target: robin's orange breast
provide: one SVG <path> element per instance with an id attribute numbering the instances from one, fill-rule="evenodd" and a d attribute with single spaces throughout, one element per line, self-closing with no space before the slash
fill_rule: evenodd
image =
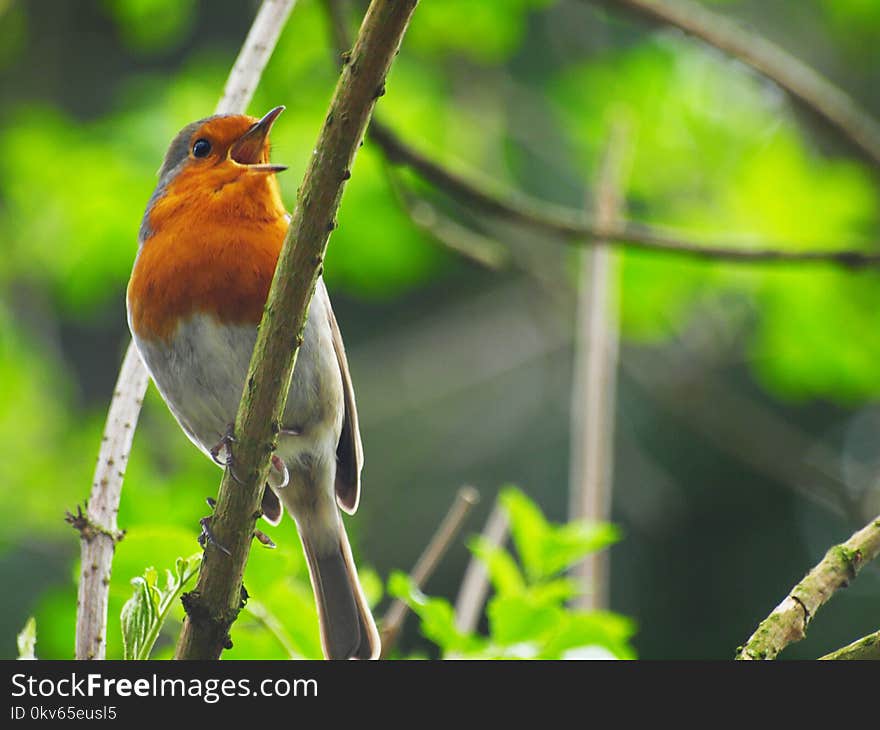
<path id="1" fill-rule="evenodd" d="M 209 313 L 225 324 L 259 323 L 288 224 L 275 180 L 264 176 L 229 178 L 228 172 L 193 175 L 183 171 L 154 203 L 148 215 L 150 234 L 138 255 L 128 287 L 129 315 L 132 327 L 140 338 L 169 341 L 178 322 L 196 313 Z"/>

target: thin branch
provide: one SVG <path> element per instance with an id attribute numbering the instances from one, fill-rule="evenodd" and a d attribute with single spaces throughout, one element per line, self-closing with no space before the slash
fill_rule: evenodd
<path id="1" fill-rule="evenodd" d="M 582 251 L 581 271 L 574 342 L 574 359 L 571 411 L 570 501 L 569 518 L 604 523 L 610 519 L 616 398 L 616 380 L 619 345 L 619 306 L 616 285 L 616 255 L 600 241 L 595 247 Z M 620 216 L 625 161 L 628 157 L 627 129 L 624 122 L 619 119 L 612 126 L 598 178 L 595 204 L 597 224 L 604 227 L 612 226 Z M 585 611 L 606 608 L 608 595 L 608 551 L 600 551 L 587 557 L 573 568 L 572 572 L 582 591 L 572 604 Z"/>
<path id="2" fill-rule="evenodd" d="M 378 145 L 393 163 L 406 166 L 432 185 L 462 202 L 487 213 L 563 239 L 579 245 L 591 245 L 604 240 L 610 245 L 701 260 L 711 260 L 745 264 L 829 264 L 855 269 L 880 265 L 880 254 L 857 250 L 792 250 L 781 244 L 755 246 L 753 241 L 736 241 L 713 243 L 657 227 L 622 221 L 603 227 L 582 212 L 535 200 L 525 195 L 499 191 L 497 184 L 487 181 L 479 182 L 454 172 L 421 153 L 377 119 L 370 126 L 370 139 Z"/>
<path id="3" fill-rule="evenodd" d="M 846 542 L 831 548 L 820 563 L 799 583 L 760 625 L 744 646 L 737 648 L 737 660 L 772 660 L 788 645 L 805 638 L 807 626 L 817 612 L 833 595 L 836 591 L 847 586 L 858 574 L 862 567 L 880 554 L 880 516 L 857 532 Z"/>
<path id="4" fill-rule="evenodd" d="M 777 84 L 816 115 L 828 123 L 874 165 L 880 165 L 880 124 L 848 95 L 802 61 L 752 31 L 696 2 L 689 0 L 600 0 L 604 4 L 633 11 L 652 20 L 671 25 L 738 59 Z"/>
<path id="5" fill-rule="evenodd" d="M 336 224 L 336 216 L 345 182 L 350 178 L 352 165 L 377 99 L 384 94 L 386 77 L 418 0 L 373 0 L 363 21 L 357 42 L 343 69 L 298 194 L 297 201 L 277 265 L 261 323 L 235 425 L 236 478 L 227 469 L 222 480 L 211 526 L 216 542 L 226 548 L 225 552 L 209 542 L 195 590 L 183 596 L 187 614 L 176 650 L 177 659 L 215 659 L 230 645 L 229 630 L 243 604 L 242 581 L 269 466 L 269 456 L 277 444 L 277 431 L 307 319 L 309 305 L 322 269 L 329 236 Z"/>
<path id="6" fill-rule="evenodd" d="M 92 487 L 85 514 L 78 508 L 76 516 L 68 515 L 68 521 L 81 532 L 81 560 L 75 645 L 76 659 L 103 659 L 106 654 L 106 635 L 108 594 L 115 546 L 122 536 L 117 524 L 117 514 L 123 480 L 142 401 L 148 382 L 148 376 L 134 347 L 129 347 L 120 370 L 107 418 Z"/>
<path id="7" fill-rule="evenodd" d="M 456 627 L 463 633 L 470 633 L 476 630 L 489 589 L 489 576 L 486 566 L 476 556 L 472 556 L 464 575 L 455 604 Z M 500 547 L 506 542 L 509 531 L 509 523 L 506 511 L 496 499 L 480 538 L 489 546 Z"/>
<path id="8" fill-rule="evenodd" d="M 126 463 L 149 379 L 147 373 L 133 344 L 129 343 L 118 377 L 106 421 L 92 489 L 84 518 L 92 528 L 106 537 L 91 540 L 81 528 L 81 572 L 79 586 L 76 637 L 76 659 L 103 659 L 105 655 L 107 612 L 110 576 L 116 539 L 105 539 L 118 534 L 116 521 Z M 243 112 L 250 100 L 287 17 L 297 0 L 264 0 L 231 73 L 216 112 Z"/>
<path id="9" fill-rule="evenodd" d="M 422 588 L 434 572 L 443 557 L 448 551 L 460 532 L 469 513 L 478 500 L 479 495 L 473 487 L 465 486 L 458 490 L 455 500 L 452 506 L 416 563 L 410 575 L 412 581 L 416 587 Z M 396 642 L 409 609 L 406 603 L 399 599 L 395 599 L 388 608 L 381 622 L 382 646 L 382 656 L 386 657 Z"/>
<path id="10" fill-rule="evenodd" d="M 880 660 L 880 630 L 862 638 L 840 649 L 820 657 L 820 660 Z"/>
<path id="11" fill-rule="evenodd" d="M 272 54 L 280 34 L 297 0 L 264 0 L 231 71 L 224 89 L 223 95 L 216 108 L 217 114 L 236 113 L 243 113 L 247 108 L 254 94 L 263 70 Z"/>

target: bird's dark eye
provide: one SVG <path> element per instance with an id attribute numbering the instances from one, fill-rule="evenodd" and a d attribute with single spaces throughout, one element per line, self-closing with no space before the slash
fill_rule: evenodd
<path id="1" fill-rule="evenodd" d="M 211 143 L 206 139 L 201 138 L 197 140 L 193 145 L 192 152 L 195 158 L 205 158 L 211 151 Z"/>

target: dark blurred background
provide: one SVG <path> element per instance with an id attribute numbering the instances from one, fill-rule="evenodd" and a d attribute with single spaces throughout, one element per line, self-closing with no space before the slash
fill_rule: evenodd
<path id="1" fill-rule="evenodd" d="M 615 410 L 613 514 L 624 538 L 611 549 L 610 608 L 636 620 L 635 647 L 641 658 L 727 658 L 823 553 L 879 512 L 880 280 L 875 273 L 811 266 L 742 266 L 627 252 L 617 255 L 622 339 Z M 40 658 L 72 657 L 78 541 L 62 515 L 87 497 L 104 417 L 127 338 L 123 297 L 141 216 L 167 143 L 182 125 L 212 112 L 256 8 L 255 2 L 176 0 L 0 0 L 0 508 L 0 657 L 15 656 L 15 633 L 35 614 Z M 421 3 L 377 112 L 405 140 L 458 172 L 578 210 L 590 201 L 612 119 L 626 118 L 626 216 L 672 227 L 706 238 L 841 248 L 879 242 L 877 171 L 770 82 L 699 42 L 603 4 L 578 0 L 449 0 Z M 502 484 L 517 484 L 556 522 L 567 519 L 573 350 L 580 255 L 577 249 L 456 203 L 405 172 L 392 170 L 369 140 L 359 155 L 328 253 L 326 276 L 348 350 L 359 406 L 366 459 L 361 510 L 348 523 L 373 596 L 392 569 L 409 570 L 463 483 L 475 485 L 483 496 L 465 531 L 478 533 Z M 133 576 L 194 552 L 205 496 L 215 493 L 220 473 L 190 446 L 151 387 L 135 441 L 118 520 L 127 531 L 114 566 L 108 655 L 121 656 L 118 615 Z M 705 4 L 741 21 L 813 66 L 880 117 L 880 4 L 861 0 L 718 0 Z M 249 111 L 288 106 L 273 132 L 273 157 L 291 167 L 281 179 L 290 206 L 335 83 L 335 54 L 324 1 L 299 0 Z M 280 550 L 254 552 L 247 579 L 250 592 L 285 625 L 301 653 L 318 651 L 308 583 L 292 524 L 269 531 Z M 816 657 L 877 628 L 880 573 L 871 566 L 813 622 L 808 639 L 785 653 L 788 658 Z M 425 591 L 454 599 L 469 555 L 461 541 L 452 548 Z M 281 656 L 276 641 L 244 620 L 232 656 Z M 430 651 L 411 617 L 401 650 Z M 493 270 L 472 260 L 484 245 L 504 264 Z M 365 4 L 347 3 L 353 33 Z"/>

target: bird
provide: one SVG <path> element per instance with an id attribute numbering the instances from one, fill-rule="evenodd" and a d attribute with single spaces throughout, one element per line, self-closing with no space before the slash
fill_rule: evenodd
<path id="1" fill-rule="evenodd" d="M 239 114 L 218 114 L 187 124 L 171 142 L 158 173 L 158 183 L 147 204 L 138 235 L 138 246 L 126 294 L 127 318 L 135 347 L 164 401 L 189 439 L 207 456 L 220 465 L 234 467 L 234 436 L 232 429 L 267 296 L 291 217 L 284 207 L 276 175 L 286 167 L 270 162 L 270 129 L 285 107 L 279 105 L 260 118 Z M 317 608 L 322 649 L 327 659 L 377 659 L 381 649 L 380 638 L 360 583 L 340 510 L 354 514 L 359 503 L 363 454 L 353 387 L 341 334 L 323 279 L 318 277 L 278 434 L 278 441 L 262 503 L 263 518 L 277 526 L 285 510 L 294 518 L 304 552 Z"/>

